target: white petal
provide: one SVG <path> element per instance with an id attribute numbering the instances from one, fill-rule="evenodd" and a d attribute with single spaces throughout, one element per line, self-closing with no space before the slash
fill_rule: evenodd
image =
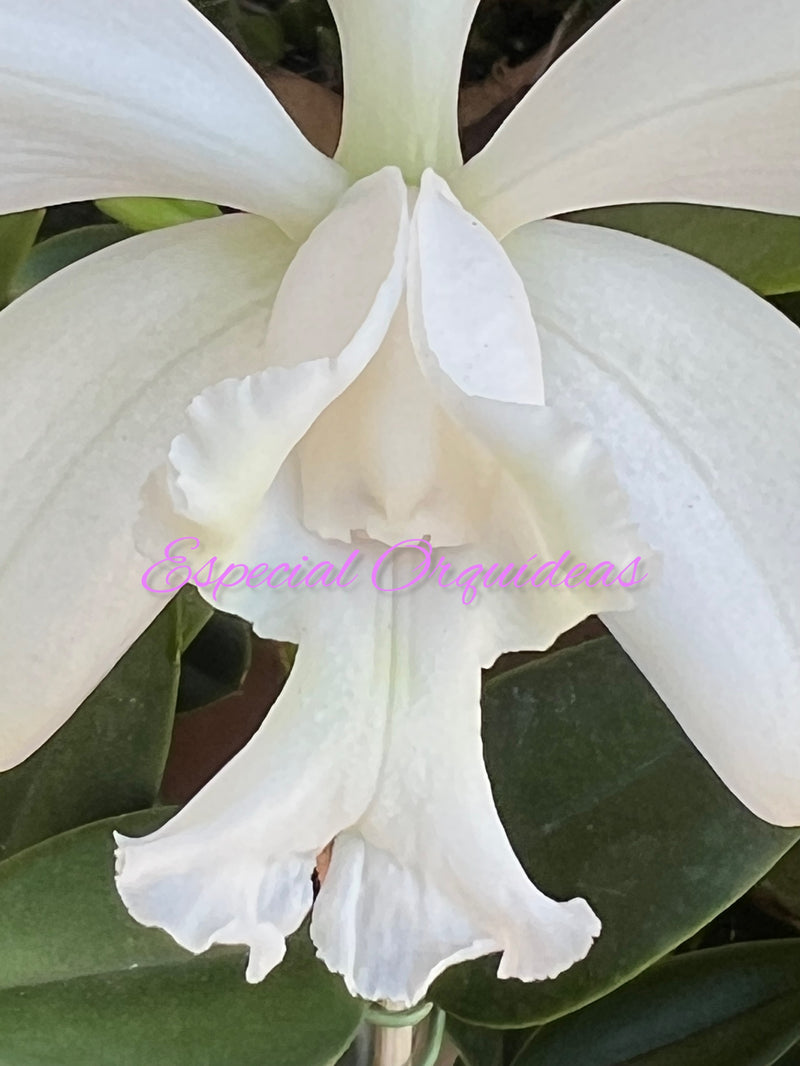
<path id="1" fill-rule="evenodd" d="M 283 958 L 285 938 L 299 926 L 312 904 L 312 875 L 316 858 L 338 831 L 357 820 L 370 800 L 381 763 L 385 725 L 385 705 L 379 697 L 389 675 L 376 656 L 376 638 L 386 630 L 379 617 L 364 608 L 375 598 L 365 586 L 334 595 L 327 606 L 311 600 L 305 637 L 286 686 L 255 737 L 185 808 L 161 829 L 140 840 L 118 836 L 117 886 L 126 907 L 141 924 L 163 928 L 187 949 L 199 954 L 215 943 L 249 945 L 248 981 L 260 981 Z M 385 614 L 391 609 L 388 599 L 381 605 Z"/>
<path id="2" fill-rule="evenodd" d="M 4 769 L 26 757 L 66 720 L 165 602 L 142 589 L 141 576 L 147 565 L 133 546 L 132 529 L 139 507 L 139 491 L 150 470 L 163 460 L 187 403 L 205 384 L 228 372 L 248 373 L 263 363 L 263 342 L 271 301 L 294 248 L 271 223 L 244 216 L 230 216 L 132 238 L 62 271 L 5 310 L 0 317 L 0 360 L 8 403 L 0 421 L 0 461 L 5 507 L 0 533 L 0 598 L 4 622 L 0 654 L 4 684 L 0 717 L 0 764 Z"/>
<path id="3" fill-rule="evenodd" d="M 339 357 L 360 329 L 374 330 L 373 317 L 379 314 L 383 321 L 381 340 L 401 293 L 408 245 L 408 220 L 407 191 L 398 168 L 389 166 L 356 183 L 342 198 L 334 211 L 320 224 L 298 254 L 280 292 L 270 324 L 268 343 L 271 364 L 295 366 L 307 360 Z M 304 325 L 298 332 L 298 321 Z"/>
<path id="4" fill-rule="evenodd" d="M 577 209 L 617 203 L 660 201 L 686 201 L 800 215 L 800 120 L 800 7 L 795 0 L 774 0 L 766 7 L 743 0 L 623 0 L 573 47 L 538 82 L 485 149 L 451 180 L 456 194 L 501 237 L 526 222 Z"/>
<path id="5" fill-rule="evenodd" d="M 461 164 L 457 116 L 458 89 L 464 49 L 478 0 L 330 0 L 342 43 L 345 87 L 343 126 L 337 158 L 351 173 L 361 176 L 390 163 L 400 166 L 409 183 L 416 183 L 426 166 L 445 171 Z"/>
<path id="6" fill-rule="evenodd" d="M 504 952 L 497 975 L 530 981 L 553 977 L 586 955 L 601 925 L 584 899 L 553 902 L 532 884 L 513 853 L 496 811 L 483 762 L 480 732 L 480 664 L 487 664 L 483 617 L 434 585 L 427 584 L 394 597 L 391 639 L 394 684 L 390 690 L 388 740 L 375 797 L 357 825 L 336 838 L 330 867 L 313 911 L 312 936 L 326 965 L 343 975 L 352 994 L 409 1005 L 423 997 L 431 981 L 450 964 L 496 951 Z"/>
<path id="7" fill-rule="evenodd" d="M 204 200 L 268 216 L 294 235 L 304 235 L 341 194 L 346 181 L 340 168 L 309 145 L 260 79 L 236 50 L 185 0 L 6 0 L 0 11 L 0 141 L 3 145 L 0 213 L 78 200 L 142 195 Z"/>
<path id="8" fill-rule="evenodd" d="M 336 208 L 315 230 L 290 265 L 276 300 L 265 345 L 265 361 L 273 365 L 246 381 L 228 380 L 207 390 L 189 408 L 190 432 L 174 441 L 169 457 L 175 473 L 171 485 L 178 512 L 214 533 L 241 541 L 256 518 L 263 500 L 285 458 L 323 410 L 359 375 L 381 345 L 401 296 L 407 254 L 408 218 L 405 188 L 397 168 L 387 168 L 353 185 Z M 358 248 L 358 254 L 343 258 L 343 249 Z"/>
<path id="9" fill-rule="evenodd" d="M 424 173 L 414 215 L 414 250 L 425 276 L 417 291 L 428 343 L 442 369 L 466 395 L 527 404 L 543 404 L 544 396 L 538 338 L 523 285 L 497 240 L 457 202 L 444 181 L 431 171 Z"/>
<path id="10" fill-rule="evenodd" d="M 727 786 L 758 816 L 779 824 L 800 824 L 800 580 L 797 525 L 800 448 L 796 401 L 800 390 L 800 331 L 769 305 L 720 272 L 684 254 L 623 233 L 562 223 L 537 223 L 507 239 L 506 247 L 526 282 L 542 341 L 546 388 L 558 407 L 589 426 L 607 447 L 645 535 L 663 554 L 663 577 L 638 591 L 634 613 L 604 618 Z"/>
<path id="11" fill-rule="evenodd" d="M 520 565 L 530 556 L 536 557 L 527 575 L 568 552 L 568 568 L 581 564 L 591 569 L 607 560 L 620 572 L 632 559 L 650 553 L 629 522 L 627 503 L 608 458 L 593 441 L 590 434 L 541 402 L 543 394 L 539 341 L 521 281 L 499 244 L 454 201 L 440 180 L 426 174 L 413 220 L 409 278 L 409 311 L 412 338 L 431 393 L 479 454 L 491 458 L 490 476 L 473 480 L 472 494 L 480 499 L 481 519 L 473 565 Z M 622 610 L 632 606 L 630 594 L 620 585 L 598 583 L 591 588 L 580 582 L 576 588 L 537 586 L 524 593 L 514 586 L 491 593 L 498 644 L 495 652 L 516 648 L 546 648 L 560 633 L 598 610 Z M 470 267 L 462 273 L 460 263 L 464 258 Z M 468 482 L 461 489 L 470 495 Z"/>

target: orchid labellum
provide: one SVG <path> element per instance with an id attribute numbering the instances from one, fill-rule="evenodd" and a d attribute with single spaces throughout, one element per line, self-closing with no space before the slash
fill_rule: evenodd
<path id="1" fill-rule="evenodd" d="M 184 0 L 5 0 L 0 7 L 0 213 L 93 198 L 148 196 L 203 200 L 236 211 L 124 241 L 57 274 L 0 315 L 0 348 L 7 405 L 0 421 L 5 517 L 2 527 L 3 680 L 0 749 L 5 768 L 22 761 L 61 725 L 164 605 L 141 587 L 141 575 L 175 538 L 196 537 L 207 556 L 250 564 L 306 558 L 341 566 L 357 546 L 367 570 L 341 591 L 238 586 L 223 590 L 218 605 L 253 622 L 255 633 L 300 644 L 286 687 L 252 741 L 170 823 L 143 839 L 118 838 L 118 890 L 132 915 L 198 953 L 216 943 L 249 945 L 248 980 L 259 981 L 282 959 L 286 939 L 310 912 L 315 858 L 333 840 L 332 861 L 313 909 L 311 935 L 322 958 L 360 997 L 415 1003 L 438 973 L 456 961 L 500 951 L 499 977 L 551 978 L 587 954 L 602 925 L 586 900 L 552 901 L 529 882 L 499 822 L 481 755 L 479 671 L 509 649 L 543 649 L 582 618 L 598 612 L 729 788 L 761 818 L 786 826 L 800 822 L 800 617 L 796 534 L 800 333 L 786 318 L 728 276 L 684 254 L 627 234 L 547 219 L 576 209 L 629 202 L 680 201 L 800 214 L 800 8 L 795 0 L 771 0 L 769 16 L 738 0 L 623 0 L 544 75 L 479 156 L 463 165 L 455 116 L 462 54 L 478 0 L 330 0 L 342 40 L 345 82 L 343 130 L 335 160 L 312 148 L 243 58 Z M 458 567 L 574 554 L 582 562 L 651 560 L 642 587 L 491 589 L 468 606 L 435 582 L 395 595 L 374 588 L 367 569 L 390 545 L 422 539 Z M 401 588 L 413 561 L 398 553 L 385 586 Z M 46 649 L 62 649 L 56 670 Z"/>

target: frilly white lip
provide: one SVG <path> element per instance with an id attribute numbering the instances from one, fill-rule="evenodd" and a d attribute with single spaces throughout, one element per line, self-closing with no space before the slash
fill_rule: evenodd
<path id="1" fill-rule="evenodd" d="M 282 958 L 285 938 L 299 926 L 312 904 L 311 875 L 319 852 L 334 839 L 331 863 L 314 905 L 311 935 L 328 967 L 343 974 L 352 994 L 409 1005 L 423 997 L 431 981 L 448 965 L 494 951 L 503 952 L 499 975 L 531 980 L 554 976 L 586 954 L 601 924 L 584 900 L 557 903 L 536 890 L 515 857 L 496 812 L 482 760 L 479 699 L 481 666 L 491 661 L 494 618 L 451 605 L 439 589 L 423 587 L 406 597 L 385 596 L 364 584 L 314 606 L 288 683 L 256 736 L 183 810 L 161 829 L 140 840 L 117 836 L 117 889 L 130 912 L 142 924 L 164 928 L 185 948 L 198 953 L 214 943 L 244 943 L 251 949 L 247 980 L 260 980 Z"/>

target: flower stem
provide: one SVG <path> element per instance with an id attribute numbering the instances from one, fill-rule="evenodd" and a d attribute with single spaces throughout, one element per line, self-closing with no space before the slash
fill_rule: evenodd
<path id="1" fill-rule="evenodd" d="M 410 1066 L 412 1054 L 414 1027 L 403 1027 L 401 1028 L 380 1028 L 376 1030 L 375 1041 L 374 1066 Z"/>
<path id="2" fill-rule="evenodd" d="M 391 1013 L 382 1007 L 372 1007 L 366 1017 L 376 1023 L 373 1066 L 435 1066 L 439 1061 L 445 1034 L 445 1013 L 429 1004 L 424 1004 L 411 1010 L 398 1012 L 396 1018 L 392 1020 Z M 422 1027 L 418 1025 L 427 1017 L 429 1013 L 430 1017 Z"/>

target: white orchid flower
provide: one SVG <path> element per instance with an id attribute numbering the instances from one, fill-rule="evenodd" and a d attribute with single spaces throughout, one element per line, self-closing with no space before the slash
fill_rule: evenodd
<path id="1" fill-rule="evenodd" d="M 363 580 L 344 590 L 230 587 L 219 603 L 252 621 L 256 632 L 301 645 L 285 690 L 248 746 L 166 826 L 142 840 L 119 839 L 119 891 L 132 914 L 197 953 L 218 942 L 250 945 L 249 980 L 264 978 L 311 907 L 315 856 L 334 839 L 332 862 L 314 908 L 311 933 L 321 956 L 359 996 L 412 1004 L 448 964 L 498 950 L 500 977 L 550 978 L 585 955 L 601 926 L 586 901 L 554 902 L 533 887 L 514 855 L 496 813 L 481 756 L 479 671 L 505 649 L 542 649 L 582 617 L 598 611 L 720 776 L 758 816 L 779 824 L 800 823 L 797 409 L 800 333 L 775 310 L 717 270 L 676 251 L 621 233 L 545 219 L 570 210 L 623 202 L 686 201 L 800 214 L 800 8 L 795 0 L 772 0 L 768 16 L 748 0 L 624 0 L 546 73 L 479 156 L 463 166 L 455 118 L 461 57 L 477 0 L 330 0 L 342 40 L 346 86 L 342 135 L 335 162 L 313 150 L 241 56 L 183 0 L 6 0 L 0 4 L 0 212 L 89 198 L 155 196 L 212 201 L 240 212 L 143 235 L 89 257 L 36 288 L 0 315 L 6 407 L 0 422 L 5 518 L 2 526 L 3 690 L 0 739 L 5 767 L 22 760 L 60 726 L 164 605 L 139 582 L 169 538 L 196 536 L 206 556 L 253 563 L 311 559 L 341 566 L 356 545 L 369 566 L 394 542 L 422 537 L 455 566 L 561 555 L 621 565 L 653 545 L 664 564 L 640 589 L 490 590 L 471 608 L 433 582 L 394 596 Z M 391 587 L 402 585 L 406 562 L 398 555 Z"/>

